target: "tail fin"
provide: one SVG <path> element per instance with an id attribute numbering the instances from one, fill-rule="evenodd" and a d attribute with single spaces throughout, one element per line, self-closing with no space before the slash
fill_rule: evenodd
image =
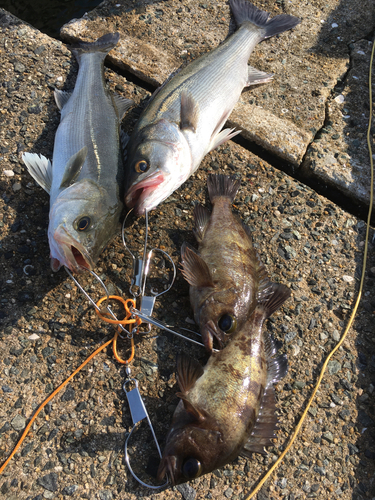
<path id="1" fill-rule="evenodd" d="M 247 0 L 230 0 L 230 4 L 233 15 L 238 26 L 246 22 L 249 22 L 263 29 L 262 38 L 263 40 L 293 28 L 302 21 L 300 20 L 302 19 L 286 14 L 279 15 L 269 20 L 269 13 L 266 12 L 259 9 Z"/>
<path id="2" fill-rule="evenodd" d="M 94 42 L 80 42 L 76 45 L 72 45 L 68 47 L 75 56 L 79 62 L 81 55 L 85 53 L 91 53 L 98 52 L 103 53 L 104 56 L 117 45 L 120 37 L 119 33 L 109 33 L 104 35 L 98 39 Z"/>
<path id="3" fill-rule="evenodd" d="M 240 186 L 240 181 L 233 176 L 228 176 L 220 174 L 218 175 L 214 175 L 210 174 L 207 179 L 207 184 L 209 196 L 211 203 L 214 203 L 214 197 L 228 197 L 231 204 L 235 197 Z"/>

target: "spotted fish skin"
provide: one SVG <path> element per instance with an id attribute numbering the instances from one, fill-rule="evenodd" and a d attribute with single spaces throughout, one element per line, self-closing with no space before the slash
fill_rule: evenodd
<path id="1" fill-rule="evenodd" d="M 282 285 L 273 285 L 264 299 L 255 309 L 241 330 L 237 331 L 225 348 L 212 354 L 203 370 L 196 361 L 181 355 L 177 364 L 177 377 L 180 388 L 178 395 L 181 399 L 175 411 L 158 472 L 160 481 L 167 473 L 174 485 L 207 473 L 230 462 L 240 454 L 247 456 L 253 452 L 264 453 L 264 446 L 270 445 L 276 429 L 274 383 L 285 375 L 287 368 L 286 356 L 274 357 L 276 349 L 271 339 L 263 330 L 264 320 L 278 308 L 290 295 L 290 290 Z"/>
<path id="2" fill-rule="evenodd" d="M 283 14 L 270 19 L 268 13 L 262 11 L 246 0 L 230 0 L 230 4 L 238 29 L 217 48 L 193 61 L 176 74 L 158 89 L 141 115 L 129 141 L 128 156 L 129 181 L 124 202 L 139 215 L 154 208 L 164 200 L 194 173 L 205 155 L 240 132 L 233 129 L 222 129 L 244 88 L 254 84 L 270 82 L 272 76 L 248 66 L 248 60 L 256 45 L 265 39 L 292 28 L 300 22 L 298 18 Z"/>
<path id="3" fill-rule="evenodd" d="M 190 285 L 190 300 L 194 311 L 194 315 L 207 350 L 211 351 L 216 340 L 216 347 L 222 348 L 237 330 L 241 329 L 252 313 L 262 296 L 271 285 L 264 267 L 253 246 L 250 230 L 232 211 L 232 205 L 241 182 L 233 176 L 217 175 L 209 175 L 207 181 L 209 195 L 213 208 L 211 213 L 201 205 L 196 205 L 194 210 L 195 224 L 194 233 L 198 243 L 198 251 L 189 245 L 184 243 L 181 251 L 182 265 L 182 273 Z"/>

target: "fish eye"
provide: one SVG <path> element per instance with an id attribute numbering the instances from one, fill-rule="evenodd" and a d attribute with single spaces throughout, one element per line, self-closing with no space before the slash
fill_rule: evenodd
<path id="1" fill-rule="evenodd" d="M 148 171 L 150 167 L 149 163 L 148 162 L 144 160 L 139 160 L 135 165 L 135 169 L 137 173 L 144 173 Z"/>
<path id="2" fill-rule="evenodd" d="M 86 216 L 82 217 L 76 222 L 76 230 L 79 231 L 85 231 L 90 227 L 91 221 L 90 217 Z"/>
<path id="3" fill-rule="evenodd" d="M 193 479 L 197 477 L 201 474 L 202 470 L 201 464 L 200 461 L 194 458 L 189 458 L 183 463 L 182 470 L 183 475 L 188 479 Z"/>
<path id="4" fill-rule="evenodd" d="M 228 314 L 224 314 L 219 318 L 218 323 L 219 328 L 226 333 L 231 333 L 235 330 L 237 326 L 237 322 L 236 318 L 232 315 Z"/>

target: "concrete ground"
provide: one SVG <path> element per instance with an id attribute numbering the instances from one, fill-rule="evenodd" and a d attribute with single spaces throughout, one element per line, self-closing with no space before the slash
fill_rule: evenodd
<path id="1" fill-rule="evenodd" d="M 282 342 L 289 361 L 288 375 L 276 386 L 280 426 L 276 441 L 266 457 L 254 454 L 252 459 L 239 458 L 219 470 L 178 487 L 155 492 L 142 487 L 130 475 L 124 462 L 123 441 L 132 424 L 122 385 L 125 379 L 124 369 L 114 360 L 111 349 L 98 355 L 38 417 L 28 438 L 0 478 L 0 493 L 5 500 L 81 498 L 96 499 L 244 499 L 284 447 L 310 395 L 324 359 L 342 335 L 358 291 L 364 244 L 365 224 L 363 220 L 369 197 L 369 162 L 365 139 L 368 117 L 368 65 L 375 24 L 375 6 L 370 0 L 338 2 L 300 1 L 288 2 L 263 0 L 255 4 L 274 15 L 285 11 L 303 18 L 295 29 L 258 45 L 249 63 L 275 75 L 272 83 L 244 92 L 228 123 L 244 130 L 236 142 L 230 141 L 208 155 L 195 175 L 150 215 L 150 245 L 164 248 L 178 265 L 181 244 L 186 240 L 196 246 L 191 230 L 193 202 L 208 204 L 205 181 L 208 173 L 237 174 L 243 180 L 233 208 L 253 233 L 253 240 L 272 280 L 287 284 L 293 292 L 288 302 L 267 322 L 266 329 Z M 0 383 L 0 460 L 5 461 L 37 406 L 113 331 L 99 321 L 86 299 L 62 269 L 56 275 L 50 270 L 47 235 L 49 196 L 31 179 L 20 158 L 24 150 L 52 156 L 54 135 L 60 118 L 53 96 L 53 88 L 73 89 L 78 65 L 64 43 L 50 38 L 0 9 L 1 48 L 0 155 L 1 216 Z M 374 299 L 375 257 L 371 229 L 367 273 L 363 298 L 355 321 L 343 345 L 331 361 L 321 387 L 297 441 L 274 476 L 263 487 L 257 499 L 337 498 L 358 500 L 375 498 L 375 428 L 374 405 L 375 367 Z M 217 46 L 234 28 L 227 3 L 221 0 L 144 2 L 120 0 L 104 2 L 95 10 L 63 27 L 61 35 L 65 41 L 92 40 L 107 32 L 120 31 L 120 44 L 110 54 L 105 76 L 112 91 L 135 100 L 136 105 L 125 118 L 123 128 L 130 132 L 153 89 L 182 64 Z M 162 448 L 176 403 L 175 355 L 182 350 L 205 363 L 205 352 L 155 328 L 148 334 L 138 334 L 133 369 Z M 97 270 L 112 291 L 127 296 L 132 266 L 118 234 L 102 255 Z M 177 327 L 193 328 L 187 285 L 179 271 L 173 290 L 157 301 L 155 317 Z M 149 435 L 139 431 L 131 447 L 132 465 L 147 483 L 153 481 L 158 457 Z M 132 221 L 127 233 L 133 244 L 140 244 L 144 220 Z M 79 279 L 93 298 L 101 297 L 100 287 L 87 275 Z"/>

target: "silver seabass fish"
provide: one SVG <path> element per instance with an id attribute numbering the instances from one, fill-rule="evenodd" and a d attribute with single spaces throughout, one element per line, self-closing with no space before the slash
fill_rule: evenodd
<path id="1" fill-rule="evenodd" d="M 83 266 L 90 269 L 94 267 L 100 253 L 115 233 L 123 207 L 121 187 L 124 181 L 124 170 L 120 145 L 120 122 L 125 112 L 133 102 L 118 96 L 112 96 L 106 89 L 104 78 L 104 60 L 107 54 L 119 41 L 119 33 L 105 35 L 92 43 L 81 43 L 70 48 L 79 62 L 79 70 L 74 90 L 70 93 L 58 90 L 54 92 L 55 100 L 61 112 L 61 120 L 55 136 L 53 158 L 52 163 L 46 158 L 37 154 L 24 153 L 22 158 L 32 176 L 50 195 L 50 208 L 48 234 L 52 269 L 56 272 L 62 264 L 74 271 L 80 271 Z"/>
<path id="2" fill-rule="evenodd" d="M 277 424 L 275 413 L 275 397 L 273 384 L 284 376 L 287 370 L 287 361 L 285 356 L 274 357 L 276 348 L 272 340 L 263 329 L 264 320 L 289 297 L 290 291 L 285 286 L 273 284 L 268 296 L 259 303 L 248 320 L 224 349 L 213 353 L 203 369 L 198 362 L 184 356 L 178 358 L 177 369 L 177 377 L 181 392 L 177 394 L 181 399 L 175 411 L 158 472 L 158 479 L 161 480 L 167 473 L 173 485 L 193 479 L 216 469 L 233 460 L 240 454 L 248 457 L 253 452 L 264 453 L 264 446 L 271 445 Z"/>
<path id="3" fill-rule="evenodd" d="M 300 22 L 298 18 L 284 14 L 269 19 L 269 14 L 260 10 L 246 0 L 230 0 L 230 5 L 239 29 L 223 43 L 211 52 L 193 61 L 158 89 L 142 114 L 130 138 L 128 150 L 128 168 L 130 172 L 129 182 L 125 200 L 128 207 L 134 207 L 137 214 L 141 214 L 155 207 L 181 185 L 198 167 L 204 155 L 240 132 L 233 129 L 221 129 L 239 98 L 243 88 L 251 85 L 270 81 L 273 76 L 252 68 L 247 63 L 250 55 L 257 44 L 265 39 L 292 28 Z"/>

